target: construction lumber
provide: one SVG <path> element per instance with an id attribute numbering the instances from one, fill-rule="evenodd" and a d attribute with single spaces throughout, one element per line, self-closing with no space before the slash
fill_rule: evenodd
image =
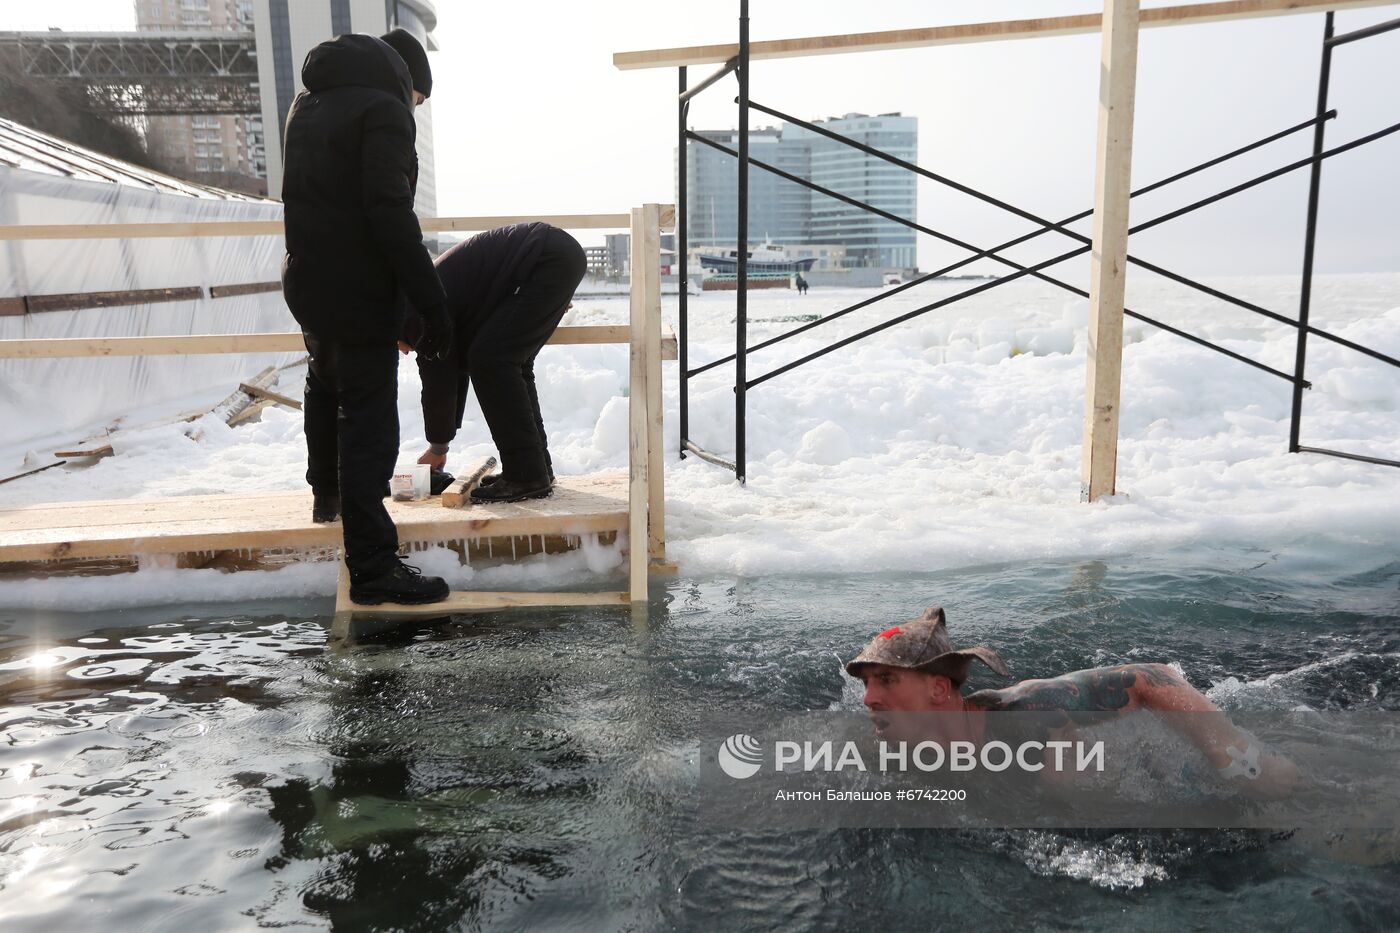
<path id="1" fill-rule="evenodd" d="M 851 34 L 830 35 L 751 42 L 749 55 L 751 60 L 895 50 L 1013 39 L 1093 34 L 1102 30 L 1103 18 L 1097 13 Z M 1150 8 L 1141 11 L 1142 28 L 1215 23 L 1252 18 L 1396 5 L 1400 0 L 1229 0 L 1216 2 Z M 726 62 L 739 53 L 737 43 L 720 44 L 614 53 L 613 64 L 620 70 L 675 67 Z"/>
<path id="2" fill-rule="evenodd" d="M 209 290 L 209 298 L 214 299 L 278 292 L 282 291 L 282 283 L 278 282 L 267 282 L 211 286 Z"/>
<path id="3" fill-rule="evenodd" d="M 349 601 L 347 589 L 343 603 L 338 597 L 336 613 L 342 613 L 397 617 L 430 617 L 462 612 L 495 610 L 530 607 L 607 606 L 626 606 L 630 600 L 627 592 L 514 592 L 454 591 L 443 601 L 421 605 L 383 604 L 372 606 L 361 606 Z"/>
<path id="4" fill-rule="evenodd" d="M 264 221 L 220 221 L 168 223 L 88 224 L 0 224 L 0 240 L 175 238 L 224 236 L 283 236 L 284 230 L 281 219 Z M 420 219 L 420 227 L 425 232 L 462 231 L 482 231 L 515 223 L 546 222 L 564 229 L 619 229 L 628 227 L 629 215 L 625 213 L 601 213 L 597 214 L 562 214 L 519 216 L 451 217 Z M 674 226 L 674 206 L 668 205 L 663 217 L 664 225 Z"/>
<path id="5" fill-rule="evenodd" d="M 25 359 L 107 356 L 196 355 L 201 354 L 305 352 L 305 344 L 301 333 L 282 333 L 189 335 L 143 337 L 16 339 L 0 340 L 0 359 L 10 358 Z M 559 326 L 547 342 L 552 345 L 608 344 L 628 342 L 628 327 L 624 325 Z M 663 359 L 677 359 L 678 349 L 674 334 L 667 334 L 662 343 Z"/>
<path id="6" fill-rule="evenodd" d="M 478 486 L 480 482 L 496 465 L 497 461 L 495 457 L 487 457 L 481 461 L 468 473 L 458 477 L 441 495 L 441 504 L 447 508 L 460 508 L 468 504 L 471 492 Z"/>
<path id="7" fill-rule="evenodd" d="M 197 301 L 204 297 L 203 289 L 197 286 L 150 289 L 110 291 L 25 296 L 24 300 L 28 314 L 109 307 L 120 307 L 178 301 Z"/>
<path id="8" fill-rule="evenodd" d="M 228 424 L 254 401 L 254 397 L 249 393 L 248 388 L 264 388 L 276 384 L 278 377 L 276 367 L 267 367 L 249 381 L 240 384 L 240 388 L 211 409 L 210 414 Z"/>
<path id="9" fill-rule="evenodd" d="M 96 459 L 114 455 L 114 449 L 110 443 L 104 443 L 93 447 L 77 447 L 67 450 L 54 451 L 53 455 L 58 458 L 69 459 Z"/>
<path id="10" fill-rule="evenodd" d="M 0 563 L 232 550 L 339 548 L 342 532 L 341 525 L 312 523 L 310 490 L 165 498 L 31 504 L 0 508 Z M 459 510 L 446 510 L 433 500 L 385 503 L 398 529 L 400 541 L 407 544 L 622 532 L 628 528 L 627 476 L 622 471 L 584 476 L 560 476 L 552 497 L 515 503 L 475 504 Z"/>
<path id="11" fill-rule="evenodd" d="M 658 205 L 648 204 L 631 211 L 630 263 L 634 279 L 630 295 L 629 408 L 629 540 L 628 573 L 630 598 L 633 605 L 648 601 L 648 510 L 650 502 L 649 476 L 651 464 L 648 449 L 649 430 L 648 335 L 651 322 L 647 298 L 647 275 L 659 275 L 659 246 Z"/>
<path id="12" fill-rule="evenodd" d="M 1090 300 L 1081 476 L 1081 498 L 1091 502 L 1114 494 L 1119 423 L 1124 310 L 1129 226 L 1129 208 L 1139 22 L 1139 0 L 1109 0 L 1104 7 L 1101 57 L 1094 213 L 1090 273 Z"/>
<path id="13" fill-rule="evenodd" d="M 277 404 L 296 410 L 301 410 L 303 406 L 301 402 L 283 395 L 273 392 L 266 388 L 248 383 L 241 383 L 239 387 L 241 391 L 256 398 Z"/>

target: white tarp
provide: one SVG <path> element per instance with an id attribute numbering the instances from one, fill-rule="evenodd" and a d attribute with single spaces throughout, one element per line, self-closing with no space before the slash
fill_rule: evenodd
<path id="1" fill-rule="evenodd" d="M 207 294 L 210 286 L 276 282 L 283 249 L 282 236 L 0 241 L 0 298 L 201 286 L 206 297 L 193 300 L 0 316 L 0 339 L 144 336 L 297 331 L 280 292 L 212 299 Z M 90 224 L 281 219 L 282 204 L 193 185 L 106 158 L 0 120 L 0 224 Z M 0 444 L 7 446 L 77 428 L 141 407 L 221 387 L 231 390 L 265 366 L 289 362 L 295 354 L 223 354 L 219 355 L 0 360 Z"/>

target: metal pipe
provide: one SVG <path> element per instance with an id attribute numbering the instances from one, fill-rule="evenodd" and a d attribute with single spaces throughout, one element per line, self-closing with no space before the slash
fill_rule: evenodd
<path id="1" fill-rule="evenodd" d="M 1397 461 L 1327 449 L 1304 446 L 1300 446 L 1297 452 L 1306 452 L 1336 457 L 1380 465 L 1395 467 L 1400 467 L 1400 461 Z"/>
<path id="2" fill-rule="evenodd" d="M 1020 236 L 924 275 L 851 306 L 788 331 L 750 347 L 750 351 L 761 350 L 906 290 L 922 283 L 956 271 L 978 260 L 1039 237 L 1050 230 L 1047 226 Z M 1320 118 L 1313 117 L 1294 126 L 1135 190 L 1130 196 L 1145 194 L 1315 125 Z M 694 376 L 733 360 L 735 355 L 727 355 L 690 371 L 689 375 Z M 1062 225 L 1092 216 L 1092 208 L 1058 221 Z M 1294 326 L 1296 322 L 1281 315 L 1252 308 Z M 1320 119 L 1329 120 L 1338 116 L 1334 108 L 1326 112 Z M 1324 335 L 1341 343 L 1340 338 Z"/>
<path id="3" fill-rule="evenodd" d="M 1296 380 L 1303 380 L 1305 369 L 1315 247 L 1317 218 L 1319 205 L 1322 162 L 1319 156 L 1323 150 L 1325 124 L 1319 123 L 1314 132 L 1313 149 L 1314 161 L 1311 168 L 1306 223 L 1294 372 Z M 1330 79 L 1332 39 L 1334 32 L 1334 14 L 1329 11 L 1326 15 L 1321 55 L 1317 112 L 1322 113 L 1326 108 Z M 1295 380 L 1292 398 L 1289 443 L 1289 452 L 1299 452 L 1303 397 L 1302 386 Z"/>
<path id="4" fill-rule="evenodd" d="M 746 398 L 747 392 L 746 359 L 748 248 L 749 96 L 750 45 L 749 40 L 749 0 L 740 0 L 738 75 L 739 92 L 738 111 L 738 145 L 737 160 L 738 178 L 736 329 L 736 361 L 735 404 L 736 408 L 735 471 L 737 480 L 742 484 L 746 481 Z"/>
<path id="5" fill-rule="evenodd" d="M 1051 221 L 966 185 L 948 178 L 819 125 L 800 120 L 790 115 L 754 102 L 753 108 L 776 118 L 790 122 L 926 178 L 1041 225 L 1035 237 L 1052 230 L 1084 244 L 1092 244 L 1089 237 L 1069 229 L 1064 225 L 1093 213 L 1089 210 L 1064 221 Z M 1128 254 L 1127 261 L 1171 280 L 1242 308 L 1293 324 L 1289 319 L 1187 277 Z M 1327 119 L 1325 108 L 1311 120 L 1301 125 L 1321 125 Z"/>
<path id="6" fill-rule="evenodd" d="M 1400 18 L 1356 30 L 1337 36 L 1326 38 L 1323 46 L 1330 48 L 1335 47 L 1355 41 L 1386 33 L 1400 28 Z"/>
<path id="7" fill-rule="evenodd" d="M 738 66 L 738 55 L 727 60 L 721 67 L 703 80 L 693 88 L 687 89 L 682 87 L 679 94 L 679 101 L 683 104 L 687 103 L 698 94 L 714 84 L 728 74 L 736 70 Z M 683 70 L 686 66 L 680 66 Z"/>
<path id="8" fill-rule="evenodd" d="M 825 349 L 781 367 L 747 383 L 746 388 L 753 388 L 768 380 L 832 350 L 901 322 L 911 316 L 926 312 L 1027 274 L 1062 288 L 1087 299 L 1088 292 L 1045 274 L 1039 270 L 1088 251 L 1091 246 L 1085 246 L 1040 265 L 1029 268 L 997 254 L 988 254 L 990 258 L 1018 270 L 1016 274 L 950 297 L 836 343 Z M 750 163 L 810 189 L 861 208 L 907 227 L 921 231 L 967 250 L 982 252 L 976 246 L 856 200 L 755 159 L 749 159 Z M 1293 377 L 1235 352 L 1126 308 L 1126 314 L 1291 382 Z M 716 142 L 691 134 L 693 138 L 734 156 L 734 151 Z"/>
<path id="9" fill-rule="evenodd" d="M 1130 228 L 1130 234 L 1151 228 L 1254 187 L 1300 168 L 1330 158 L 1400 131 L 1400 122 L 1347 143 L 1297 161 L 1221 192 Z M 860 339 L 911 319 L 936 308 L 1030 274 L 1088 252 L 1089 247 L 1080 247 L 989 283 L 969 289 L 936 303 L 908 312 L 882 324 L 853 335 L 750 382 L 751 387 Z M 1296 387 L 1298 378 L 1295 374 L 1293 378 Z"/>
<path id="10" fill-rule="evenodd" d="M 679 264 L 678 279 L 678 379 L 680 458 L 684 460 L 689 427 L 688 396 L 688 227 L 688 176 L 687 153 L 688 141 L 686 137 L 688 112 L 687 75 L 686 65 L 678 68 L 680 96 L 678 106 L 677 194 L 676 259 Z"/>
<path id="11" fill-rule="evenodd" d="M 737 472 L 735 463 L 707 451 L 690 441 L 686 441 L 684 444 L 685 449 L 696 456 L 705 461 Z"/>

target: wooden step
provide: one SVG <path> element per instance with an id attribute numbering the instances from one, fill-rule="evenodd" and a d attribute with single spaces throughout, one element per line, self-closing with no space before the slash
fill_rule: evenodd
<path id="1" fill-rule="evenodd" d="M 251 549 L 337 547 L 341 540 L 341 524 L 324 525 L 312 523 L 310 490 L 137 499 L 50 503 L 0 508 L 0 563 Z M 619 532 L 628 528 L 628 486 L 626 472 L 559 477 L 553 495 L 546 499 L 445 509 L 436 498 L 416 502 L 386 502 L 403 543 Z"/>

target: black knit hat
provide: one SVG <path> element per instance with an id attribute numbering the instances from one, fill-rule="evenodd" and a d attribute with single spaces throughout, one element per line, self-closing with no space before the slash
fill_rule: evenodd
<path id="1" fill-rule="evenodd" d="M 411 77 L 413 89 L 423 94 L 425 98 L 430 97 L 432 86 L 432 77 L 427 55 L 423 45 L 409 32 L 401 28 L 396 28 L 380 38 L 397 51 L 406 64 Z"/>

